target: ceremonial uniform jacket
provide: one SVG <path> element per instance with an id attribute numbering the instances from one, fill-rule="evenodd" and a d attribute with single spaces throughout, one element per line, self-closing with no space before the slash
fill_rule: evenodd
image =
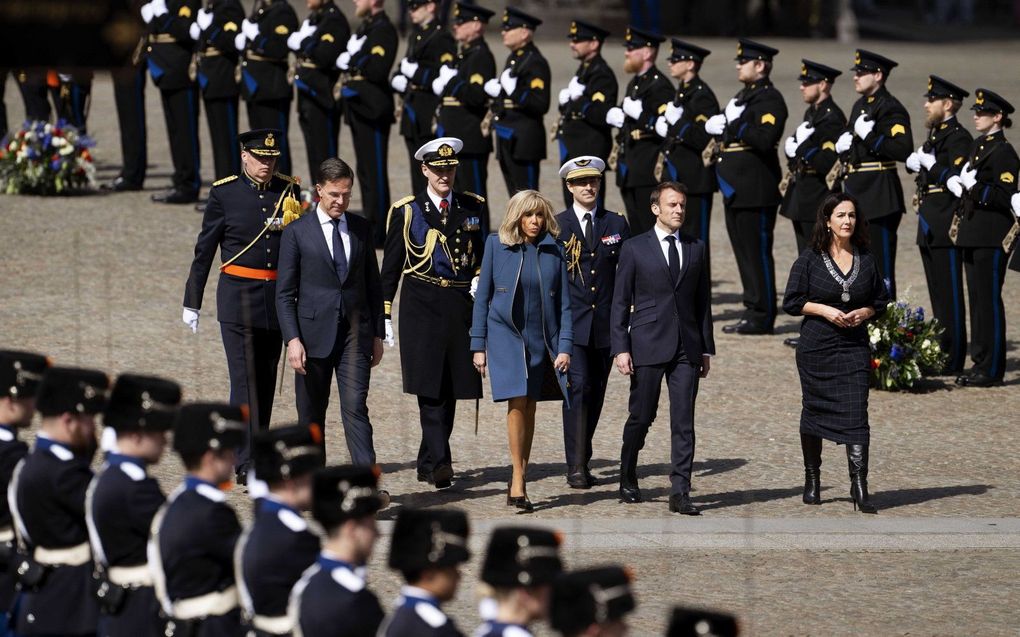
<path id="1" fill-rule="evenodd" d="M 344 74 L 341 95 L 348 113 L 348 123 L 353 123 L 349 116 L 353 114 L 380 125 L 394 123 L 394 107 L 393 92 L 390 86 L 390 71 L 393 66 L 396 54 L 398 39 L 395 27 L 384 12 L 380 12 L 366 19 L 359 25 L 356 33 L 358 37 L 367 36 L 362 47 L 351 59 L 348 73 Z"/>
<path id="2" fill-rule="evenodd" d="M 233 98 L 239 94 L 239 87 L 236 78 L 236 70 L 239 58 L 239 53 L 235 45 L 235 38 L 239 34 L 244 17 L 244 12 L 239 0 L 213 0 L 208 9 L 213 15 L 213 20 L 209 27 L 201 33 L 197 46 L 199 51 L 197 80 L 205 98 L 212 99 Z"/>
<path id="3" fill-rule="evenodd" d="M 622 244 L 631 236 L 627 220 L 617 213 L 598 208 L 594 211 L 592 236 L 595 243 L 594 250 L 585 244 L 583 227 L 577 218 L 574 209 L 570 207 L 556 216 L 561 230 L 559 240 L 563 245 L 566 256 L 574 335 L 574 345 L 610 348 L 610 314 L 618 259 Z"/>
<path id="4" fill-rule="evenodd" d="M 453 65 L 456 53 L 456 43 L 450 33 L 436 20 L 425 26 L 416 26 L 408 41 L 406 56 L 409 62 L 418 63 L 418 67 L 412 78 L 408 78 L 407 88 L 404 94 L 403 115 L 400 128 L 401 135 L 411 139 L 418 139 L 432 136 L 432 126 L 440 99 L 434 94 L 431 84 L 438 75 L 439 67 L 445 64 Z"/>
<path id="5" fill-rule="evenodd" d="M 450 371 L 454 396 L 459 399 L 479 398 L 481 394 L 481 378 L 473 366 L 468 333 L 471 323 L 473 303 L 469 290 L 472 279 L 479 273 L 484 246 L 480 223 L 484 200 L 476 194 L 453 192 L 446 225 L 441 223 L 439 211 L 427 192 L 395 202 L 389 214 L 381 274 L 385 312 L 388 317 L 402 276 L 400 304 L 402 319 L 399 324 L 400 353 L 404 392 L 421 396 L 439 398 L 446 366 Z"/>
<path id="6" fill-rule="evenodd" d="M 759 82 L 749 84 L 736 95 L 738 104 L 746 107 L 739 118 L 726 124 L 722 139 L 722 151 L 719 156 L 716 170 L 719 186 L 727 206 L 737 208 L 777 207 L 781 200 L 778 189 L 781 173 L 777 149 L 788 114 L 782 95 L 773 85 L 769 79 L 765 78 Z"/>
<path id="7" fill-rule="evenodd" d="M 691 194 L 709 194 L 719 189 L 713 168 L 705 166 L 701 155 L 712 138 L 705 130 L 704 125 L 707 119 L 719 113 L 718 101 L 713 91 L 701 78 L 696 76 L 690 82 L 681 82 L 672 103 L 683 108 L 683 113 L 676 123 L 669 126 L 667 136 L 662 146 L 662 151 L 665 157 L 667 173 L 663 174 L 663 179 L 671 179 L 685 184 Z"/>
<path id="8" fill-rule="evenodd" d="M 335 3 L 329 2 L 309 16 L 309 23 L 317 29 L 303 40 L 297 53 L 298 61 L 294 83 L 296 88 L 310 97 L 324 109 L 333 109 L 336 104 L 333 93 L 333 88 L 340 74 L 335 62 L 340 53 L 344 51 L 352 32 L 347 19 Z"/>
<path id="9" fill-rule="evenodd" d="M 634 76 L 628 84 L 623 96 L 642 101 L 642 111 L 639 119 L 635 120 L 628 115 L 618 133 L 619 152 L 617 162 L 617 185 L 621 187 L 634 187 L 656 185 L 657 181 L 654 176 L 654 170 L 662 140 L 655 131 L 656 119 L 665 112 L 666 103 L 671 99 L 675 90 L 669 79 L 653 66 L 643 74 Z"/>
<path id="10" fill-rule="evenodd" d="M 377 631 L 384 618 L 384 612 L 375 594 L 366 587 L 364 568 L 354 566 L 320 554 L 314 564 L 307 569 L 291 593 L 289 616 L 295 617 L 295 635 L 302 637 L 376 637 Z"/>
<path id="11" fill-rule="evenodd" d="M 189 87 L 194 82 L 189 78 L 188 69 L 192 58 L 194 42 L 191 38 L 189 31 L 200 6 L 200 0 L 166 0 L 167 13 L 161 16 L 155 16 L 148 25 L 149 33 L 146 54 L 149 71 L 155 85 L 162 90 L 176 90 Z"/>
<path id="12" fill-rule="evenodd" d="M 482 624 L 474 633 L 474 637 L 533 637 L 533 633 L 525 626 L 516 624 L 509 624 L 493 621 L 489 621 Z"/>
<path id="13" fill-rule="evenodd" d="M 918 225 L 917 242 L 919 246 L 940 247 L 949 247 L 953 245 L 949 237 L 949 230 L 959 200 L 945 186 L 949 178 L 959 174 L 968 159 L 972 138 L 969 132 L 954 117 L 931 129 L 923 145 L 925 151 L 935 155 L 936 160 L 930 169 L 921 168 L 916 177 L 918 204 Z"/>
<path id="14" fill-rule="evenodd" d="M 586 88 L 580 97 L 559 106 L 560 116 L 557 131 L 561 151 L 560 158 L 561 163 L 571 158 L 583 155 L 589 155 L 598 157 L 605 161 L 611 152 L 613 128 L 605 122 L 606 112 L 618 102 L 618 83 L 614 73 L 600 53 L 588 61 L 582 61 L 575 75 L 580 83 Z"/>
<path id="15" fill-rule="evenodd" d="M 960 247 L 1001 248 L 1001 244 L 1014 222 L 1010 201 L 1013 194 L 1017 192 L 1017 180 L 1020 169 L 1020 159 L 1011 144 L 1005 138 L 1004 131 L 1000 130 L 990 135 L 981 135 L 972 142 L 965 163 L 969 162 L 970 168 L 977 170 L 977 182 L 969 191 L 965 189 L 958 214 L 962 215 L 956 245 Z"/>
<path id="16" fill-rule="evenodd" d="M 380 637 L 464 637 L 452 620 L 442 610 L 434 598 L 420 589 L 404 587 L 396 606 L 379 631 Z"/>
<path id="17" fill-rule="evenodd" d="M 848 131 L 853 133 L 855 120 L 863 113 L 876 125 L 864 141 L 855 135 L 851 147 L 841 159 L 848 165 L 848 172 L 843 183 L 843 190 L 855 196 L 864 217 L 869 220 L 904 212 L 903 192 L 895 162 L 904 162 L 914 149 L 908 111 L 883 85 L 874 95 L 858 99 L 854 104 L 848 117 Z"/>
<path id="18" fill-rule="evenodd" d="M 266 0 L 248 19 L 259 27 L 259 32 L 254 40 L 248 40 L 241 63 L 242 73 L 241 86 L 243 98 L 247 101 L 261 102 L 292 98 L 292 88 L 287 78 L 289 50 L 287 43 L 289 35 L 298 28 L 298 20 L 294 10 L 287 0 Z"/>
<path id="19" fill-rule="evenodd" d="M 0 540 L 0 609 L 10 609 L 15 590 L 15 578 L 14 571 L 10 566 L 15 558 L 13 553 L 15 545 L 13 530 L 13 522 L 6 494 L 15 466 L 28 454 L 28 445 L 17 438 L 17 428 L 0 425 L 0 490 L 0 532 L 2 536 Z"/>
<path id="20" fill-rule="evenodd" d="M 493 129 L 498 137 L 509 144 L 509 151 L 513 159 L 521 161 L 539 161 L 546 158 L 546 140 L 544 117 L 550 106 L 549 85 L 552 79 L 549 64 L 532 41 L 509 54 L 504 69 L 510 69 L 510 75 L 518 80 L 511 95 L 502 94 L 492 102 L 493 117 Z"/>
<path id="21" fill-rule="evenodd" d="M 831 97 L 816 106 L 810 106 L 805 112 L 803 121 L 811 125 L 815 131 L 799 145 L 794 157 L 787 161 L 791 176 L 779 213 L 792 220 L 803 221 L 814 221 L 822 199 L 832 191 L 826 183 L 826 179 L 837 159 L 835 143 L 846 127 L 846 117 Z"/>
<path id="22" fill-rule="evenodd" d="M 277 203 L 289 188 L 295 198 L 300 199 L 299 189 L 293 179 L 277 173 L 267 184 L 259 184 L 242 172 L 241 176 L 232 176 L 216 182 L 210 191 L 201 229 L 196 244 L 194 258 L 185 290 L 183 306 L 196 310 L 201 309 L 205 285 L 218 247 L 222 262 L 228 261 L 254 241 L 256 242 L 232 264 L 260 271 L 272 271 L 272 278 L 249 278 L 221 272 L 217 290 L 217 319 L 221 322 L 236 323 L 266 329 L 279 330 L 275 303 L 276 291 L 275 271 L 278 263 L 283 214 L 282 209 L 267 230 L 267 222 L 273 215 Z"/>
<path id="23" fill-rule="evenodd" d="M 461 154 L 468 155 L 482 155 L 492 152 L 492 135 L 482 135 L 480 125 L 488 110 L 489 98 L 483 88 L 485 83 L 496 76 L 495 59 L 484 38 L 480 37 L 460 48 L 457 57 L 457 74 L 445 85 L 437 120 L 436 137 L 451 136 L 461 139 L 464 145 Z"/>

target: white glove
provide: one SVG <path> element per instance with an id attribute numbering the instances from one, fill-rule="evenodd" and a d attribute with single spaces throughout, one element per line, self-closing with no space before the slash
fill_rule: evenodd
<path id="1" fill-rule="evenodd" d="M 806 121 L 800 124 L 796 130 L 795 137 L 798 144 L 801 144 L 812 135 L 815 129 Z"/>
<path id="2" fill-rule="evenodd" d="M 237 34 L 234 41 L 235 47 L 238 51 L 243 51 L 246 47 L 247 40 L 247 36 L 243 32 Z"/>
<path id="3" fill-rule="evenodd" d="M 401 93 L 405 93 L 409 81 L 407 77 L 401 74 L 396 74 L 391 80 L 391 86 L 396 92 Z"/>
<path id="4" fill-rule="evenodd" d="M 586 88 L 586 86 L 580 83 L 577 77 L 573 75 L 568 85 L 569 95 L 571 100 L 577 100 L 582 96 Z"/>
<path id="5" fill-rule="evenodd" d="M 947 180 L 946 187 L 958 198 L 962 197 L 964 189 L 960 176 L 954 175 Z"/>
<path id="6" fill-rule="evenodd" d="M 792 159 L 796 156 L 796 152 L 800 144 L 798 142 L 794 136 L 790 136 L 786 139 L 784 147 L 784 151 L 787 157 Z"/>
<path id="7" fill-rule="evenodd" d="M 479 276 L 475 275 L 473 278 L 470 285 L 469 292 L 473 300 L 476 296 L 479 280 Z"/>
<path id="8" fill-rule="evenodd" d="M 385 336 L 383 340 L 386 345 L 392 348 L 395 344 L 395 342 L 392 321 L 391 319 L 385 319 L 384 323 L 385 331 Z"/>
<path id="9" fill-rule="evenodd" d="M 401 60 L 400 65 L 400 72 L 404 75 L 409 78 L 413 78 L 419 67 L 419 64 L 416 62 L 410 62 L 406 57 Z"/>
<path id="10" fill-rule="evenodd" d="M 505 69 L 500 76 L 499 83 L 508 97 L 513 94 L 516 88 L 518 80 L 516 77 L 511 76 L 510 69 Z"/>
<path id="11" fill-rule="evenodd" d="M 344 51 L 338 57 L 336 61 L 336 66 L 340 69 L 345 71 L 349 69 L 351 58 L 352 56 L 350 52 Z"/>
<path id="12" fill-rule="evenodd" d="M 625 97 L 622 104 L 622 109 L 626 115 L 636 120 L 640 118 L 643 110 L 643 105 L 641 101 L 633 99 L 629 97 Z"/>
<path id="13" fill-rule="evenodd" d="M 905 161 L 906 168 L 910 171 L 915 173 L 920 171 L 921 167 L 920 159 L 918 154 L 919 150 L 911 153 Z"/>
<path id="14" fill-rule="evenodd" d="M 159 17 L 164 15 L 168 13 L 168 9 L 165 0 L 153 0 L 149 3 L 152 7 L 154 17 Z"/>
<path id="15" fill-rule="evenodd" d="M 197 41 L 201 34 L 201 28 L 197 22 L 195 22 L 190 25 L 189 30 L 189 34 L 192 39 Z"/>
<path id="16" fill-rule="evenodd" d="M 920 163 L 925 169 L 930 170 L 935 163 L 936 159 L 934 153 L 925 152 L 920 147 L 917 152 Z"/>
<path id="17" fill-rule="evenodd" d="M 725 114 L 717 114 L 706 120 L 704 127 L 706 132 L 711 135 L 720 135 L 724 132 L 727 121 Z"/>
<path id="18" fill-rule="evenodd" d="M 316 29 L 316 27 L 311 25 L 309 19 L 305 19 L 300 26 L 299 31 L 305 34 L 306 36 L 312 34 Z"/>
<path id="19" fill-rule="evenodd" d="M 301 42 L 307 37 L 303 30 L 299 30 L 291 33 L 287 40 L 287 44 L 289 49 L 293 51 L 298 51 L 300 48 Z"/>
<path id="20" fill-rule="evenodd" d="M 140 12 L 144 22 L 147 24 L 150 23 L 154 16 L 153 9 L 151 2 L 144 5 L 140 8 Z"/>
<path id="21" fill-rule="evenodd" d="M 360 51 L 367 38 L 367 35 L 358 36 L 354 35 L 351 35 L 346 46 L 346 51 L 352 56 Z"/>
<path id="22" fill-rule="evenodd" d="M 612 107 L 607 112 L 605 120 L 607 124 L 616 128 L 621 128 L 624 124 L 626 116 L 621 108 L 617 107 Z"/>
<path id="23" fill-rule="evenodd" d="M 671 101 L 667 103 L 665 115 L 666 120 L 669 125 L 673 125 L 682 117 L 684 110 L 683 106 L 676 105 Z"/>
<path id="24" fill-rule="evenodd" d="M 852 147 L 853 134 L 848 131 L 846 131 L 839 137 L 835 145 L 835 150 L 838 155 L 848 151 Z"/>
<path id="25" fill-rule="evenodd" d="M 193 333 L 197 333 L 199 324 L 199 317 L 200 313 L 198 310 L 194 310 L 187 308 L 183 308 L 182 320 L 186 326 L 190 328 Z"/>
<path id="26" fill-rule="evenodd" d="M 737 105 L 737 98 L 732 98 L 726 106 L 724 112 L 727 123 L 732 122 L 740 118 L 740 117 L 746 108 L 746 105 Z"/>
<path id="27" fill-rule="evenodd" d="M 1010 201 L 1013 214 L 1020 220 L 1020 192 L 1013 194 Z"/>
<path id="28" fill-rule="evenodd" d="M 870 120 L 866 114 L 862 114 L 854 121 L 854 131 L 859 138 L 863 140 L 871 133 L 875 125 L 874 121 Z"/>
<path id="29" fill-rule="evenodd" d="M 971 190 L 977 183 L 976 177 L 977 169 L 971 169 L 968 161 L 962 168 L 960 176 L 962 184 L 967 190 Z"/>
<path id="30" fill-rule="evenodd" d="M 259 32 L 259 25 L 245 18 L 242 23 L 242 33 L 244 33 L 248 39 L 253 40 L 258 36 Z"/>
<path id="31" fill-rule="evenodd" d="M 451 67 L 447 65 L 441 65 L 438 76 L 432 83 L 432 90 L 436 96 L 440 96 L 443 92 L 448 84 L 457 74 L 457 69 Z"/>
<path id="32" fill-rule="evenodd" d="M 214 14 L 208 11 L 204 9 L 199 9 L 196 20 L 201 30 L 207 30 L 213 21 Z"/>
<path id="33" fill-rule="evenodd" d="M 570 101 L 570 88 L 566 87 L 561 89 L 558 95 L 558 102 L 561 106 L 565 104 Z"/>
<path id="34" fill-rule="evenodd" d="M 498 98 L 501 92 L 501 87 L 500 82 L 497 78 L 493 78 L 484 83 L 483 89 L 487 95 L 493 98 Z"/>
<path id="35" fill-rule="evenodd" d="M 659 136 L 664 138 L 667 137 L 669 125 L 664 115 L 658 117 L 655 124 L 655 131 Z"/>

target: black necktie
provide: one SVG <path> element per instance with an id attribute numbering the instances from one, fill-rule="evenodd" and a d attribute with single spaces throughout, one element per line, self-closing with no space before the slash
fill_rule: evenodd
<path id="1" fill-rule="evenodd" d="M 593 250 L 593 222 L 591 213 L 585 213 L 583 217 L 584 223 L 584 230 L 583 228 L 585 242 L 589 250 Z"/>
<path id="2" fill-rule="evenodd" d="M 340 219 L 332 219 L 333 228 L 332 239 L 334 267 L 341 282 L 345 282 L 348 272 L 348 263 L 346 254 L 339 227 Z"/>
<path id="3" fill-rule="evenodd" d="M 674 286 L 677 282 L 680 274 L 680 257 L 676 242 L 676 235 L 670 235 L 665 238 L 669 241 L 668 258 L 668 267 Z"/>

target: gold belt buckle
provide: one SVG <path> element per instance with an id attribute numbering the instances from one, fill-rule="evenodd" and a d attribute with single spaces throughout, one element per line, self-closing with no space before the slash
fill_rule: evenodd
<path id="1" fill-rule="evenodd" d="M 440 287 L 449 287 L 450 283 L 449 279 L 441 278 L 439 283 Z"/>

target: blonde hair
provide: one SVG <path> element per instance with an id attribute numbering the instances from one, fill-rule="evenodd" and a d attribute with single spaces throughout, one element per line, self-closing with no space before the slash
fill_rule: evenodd
<path id="1" fill-rule="evenodd" d="M 522 217 L 533 212 L 542 212 L 544 221 L 544 230 L 554 237 L 559 237 L 560 229 L 553 213 L 553 206 L 549 199 L 536 190 L 522 190 L 517 193 L 508 201 L 506 214 L 498 232 L 501 243 L 509 246 L 518 245 L 524 243 L 525 239 L 520 229 L 520 221 Z"/>

